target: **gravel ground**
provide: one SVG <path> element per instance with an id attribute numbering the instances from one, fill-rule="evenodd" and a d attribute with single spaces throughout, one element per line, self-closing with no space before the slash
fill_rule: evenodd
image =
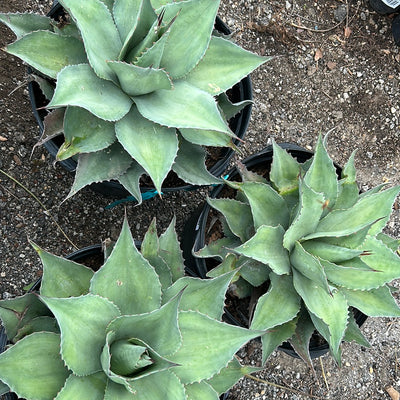
<path id="1" fill-rule="evenodd" d="M 253 73 L 254 104 L 251 123 L 242 149 L 244 157 L 260 150 L 273 138 L 279 142 L 293 142 L 312 150 L 318 134 L 330 131 L 329 151 L 338 164 L 343 164 L 354 149 L 359 149 L 356 159 L 361 189 L 366 189 L 383 182 L 400 184 L 400 91 L 399 87 L 400 53 L 391 36 L 391 16 L 380 16 L 370 9 L 366 1 L 336 0 L 290 0 L 284 1 L 222 0 L 220 15 L 234 33 L 234 39 L 244 47 L 263 55 L 277 55 L 275 59 Z M 45 150 L 40 148 L 31 153 L 39 130 L 31 112 L 26 87 L 25 68 L 19 60 L 0 52 L 0 168 L 27 188 L 0 173 L 0 230 L 2 238 L 0 249 L 0 293 L 3 298 L 21 294 L 25 285 L 40 276 L 40 265 L 34 252 L 28 244 L 28 238 L 56 254 L 65 255 L 74 250 L 70 240 L 79 248 L 110 238 L 117 238 L 125 211 L 135 237 L 141 239 L 152 218 L 156 217 L 161 231 L 165 229 L 174 215 L 177 219 L 177 229 L 181 230 L 186 219 L 204 200 L 208 190 L 178 193 L 150 200 L 138 207 L 132 203 L 107 209 L 111 201 L 89 190 L 83 190 L 72 199 L 62 203 L 74 178 L 59 166 L 53 166 Z M 343 344 L 343 366 L 339 369 L 328 355 L 314 361 L 315 374 L 302 362 L 277 351 L 268 361 L 265 370 L 257 376 L 270 384 L 244 379 L 230 392 L 229 400 L 268 399 L 391 399 L 385 388 L 400 390 L 400 378 L 397 354 L 399 348 L 400 326 L 398 321 L 386 318 L 369 318 L 362 328 L 372 347 L 366 349 L 353 344 Z M 51 1 L 31 0 L 1 0 L 0 11 L 49 11 Z M 243 360 L 256 365 L 261 358 L 259 344 L 255 341 L 239 354 Z M 399 198 L 387 231 L 393 235 L 400 237 Z M 0 47 L 12 40 L 12 33 L 0 26 Z M 62 234 L 58 226 L 62 228 L 69 240 Z"/>

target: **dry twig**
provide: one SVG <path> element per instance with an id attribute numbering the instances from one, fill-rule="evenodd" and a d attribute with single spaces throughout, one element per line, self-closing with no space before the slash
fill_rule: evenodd
<path id="1" fill-rule="evenodd" d="M 329 392 L 329 387 L 326 377 L 323 364 L 322 357 L 319 358 L 320 362 L 322 375 L 327 389 Z"/>
<path id="2" fill-rule="evenodd" d="M 314 395 L 310 394 L 285 386 L 281 385 L 268 381 L 264 380 L 248 374 L 244 375 L 246 377 L 260 383 L 278 388 L 284 390 L 289 391 L 298 395 L 300 395 L 308 397 L 314 399 L 322 400 L 322 398 Z"/>

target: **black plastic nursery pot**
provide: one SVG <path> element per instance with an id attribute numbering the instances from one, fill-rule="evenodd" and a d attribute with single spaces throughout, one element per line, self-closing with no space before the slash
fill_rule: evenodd
<path id="1" fill-rule="evenodd" d="M 84 264 L 91 268 L 95 269 L 100 267 L 103 263 L 103 255 L 102 244 L 97 244 L 99 245 L 94 245 L 83 248 L 72 253 L 65 258 L 79 263 Z M 8 343 L 4 328 L 0 326 L 0 354 L 5 350 Z M 19 400 L 15 393 L 6 393 L 4 396 L 4 400 Z M 29 291 L 32 292 L 38 291 L 41 283 L 40 277 L 34 284 Z"/>
<path id="2" fill-rule="evenodd" d="M 208 203 L 204 202 L 191 216 L 186 222 L 183 233 L 182 248 L 186 266 L 186 272 L 191 275 L 206 278 L 207 272 L 216 266 L 217 262 L 211 259 L 197 258 L 192 254 L 202 248 L 206 245 L 206 233 L 211 216 L 212 208 Z M 269 146 L 260 152 L 245 159 L 243 163 L 249 171 L 262 171 L 267 178 L 269 173 L 269 168 L 272 162 L 272 146 Z M 325 354 L 329 351 L 329 344 L 316 332 L 310 340 L 310 345 L 309 349 L 311 358 L 317 358 Z M 293 144 L 283 142 L 280 146 L 285 149 L 302 164 L 313 156 L 313 153 L 303 148 Z M 240 318 L 233 316 L 228 307 L 225 308 L 224 318 L 227 322 L 244 327 L 248 327 L 248 321 L 246 317 Z M 288 342 L 284 342 L 278 349 L 293 357 L 300 358 Z M 227 180 L 240 181 L 240 175 L 237 168 L 233 167 L 227 174 Z M 226 188 L 225 185 L 219 185 L 214 188 L 208 197 L 213 198 L 221 197 L 222 191 Z M 358 310 L 354 310 L 354 316 L 357 323 L 360 327 L 368 317 Z M 335 164 L 339 175 L 341 172 L 341 168 Z"/>
<path id="3" fill-rule="evenodd" d="M 30 81 L 28 87 L 32 109 L 42 135 L 44 131 L 44 118 L 49 112 L 44 108 L 48 102 L 41 91 L 37 82 Z M 234 117 L 229 120 L 229 126 L 232 131 L 240 140 L 234 139 L 234 145 L 239 146 L 246 133 L 250 118 L 252 105 L 250 104 Z M 93 190 L 106 196 L 117 198 L 124 198 L 132 195 L 118 182 L 116 181 L 106 181 L 99 183 L 94 183 L 89 187 Z M 234 103 L 241 102 L 247 100 L 252 100 L 252 85 L 249 75 L 231 88 L 228 92 L 230 100 Z M 230 148 L 221 148 L 217 158 L 213 159 L 208 168 L 209 172 L 216 177 L 220 177 L 225 170 L 235 151 Z M 166 184 L 162 189 L 163 194 L 183 190 L 195 190 L 198 186 L 187 184 L 176 177 L 170 185 Z M 64 140 L 62 135 L 44 142 L 44 146 L 51 156 L 55 158 Z M 47 16 L 57 19 L 64 15 L 64 8 L 56 1 Z M 231 32 L 225 23 L 217 16 L 215 23 L 215 29 L 228 36 Z M 77 162 L 73 157 L 59 163 L 69 172 L 74 172 L 77 166 Z M 142 193 L 152 193 L 156 194 L 154 187 L 141 185 L 140 189 Z"/>
<path id="4" fill-rule="evenodd" d="M 370 6 L 377 12 L 381 14 L 392 14 L 392 13 L 400 11 L 400 1 L 396 0 L 369 0 Z"/>

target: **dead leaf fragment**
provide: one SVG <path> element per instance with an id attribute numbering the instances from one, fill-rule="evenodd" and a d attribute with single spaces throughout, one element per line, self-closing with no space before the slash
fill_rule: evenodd
<path id="1" fill-rule="evenodd" d="M 323 54 L 321 50 L 321 49 L 318 48 L 315 53 L 314 57 L 315 61 L 317 61 L 323 58 Z"/>
<path id="2" fill-rule="evenodd" d="M 317 67 L 315 66 L 309 66 L 307 71 L 307 75 L 310 76 L 314 75 L 316 73 L 317 69 Z"/>
<path id="3" fill-rule="evenodd" d="M 344 30 L 344 36 L 345 38 L 349 38 L 351 36 L 352 32 L 351 27 L 350 29 L 347 25 Z"/>
<path id="4" fill-rule="evenodd" d="M 391 398 L 393 400 L 400 400 L 400 393 L 391 386 L 385 389 Z"/>
<path id="5" fill-rule="evenodd" d="M 17 155 L 14 155 L 13 157 L 14 161 L 18 166 L 22 165 L 22 163 L 20 159 Z"/>
<path id="6" fill-rule="evenodd" d="M 328 69 L 332 71 L 333 70 L 336 68 L 337 64 L 335 62 L 329 61 L 328 60 L 327 65 Z"/>

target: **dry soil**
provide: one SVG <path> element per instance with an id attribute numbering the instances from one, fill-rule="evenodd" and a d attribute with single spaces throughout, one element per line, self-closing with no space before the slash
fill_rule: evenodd
<path id="1" fill-rule="evenodd" d="M 400 184 L 400 87 L 400 53 L 391 36 L 391 16 L 380 16 L 370 9 L 366 0 L 223 0 L 219 14 L 234 33 L 233 38 L 244 47 L 263 55 L 276 55 L 275 59 L 253 73 L 254 104 L 252 118 L 240 158 L 259 151 L 274 139 L 279 142 L 293 142 L 312 150 L 319 134 L 329 133 L 329 151 L 337 163 L 343 165 L 353 150 L 358 149 L 356 160 L 361 188 L 366 189 L 383 182 Z M 61 232 L 56 223 L 78 248 L 109 238 L 117 238 L 125 211 L 135 237 L 141 239 L 152 218 L 156 216 L 161 231 L 166 228 L 174 214 L 177 218 L 177 228 L 181 230 L 185 220 L 204 200 L 208 190 L 178 193 L 150 200 L 138 207 L 133 203 L 106 209 L 111 200 L 84 189 L 72 199 L 62 203 L 69 190 L 73 177 L 59 166 L 54 166 L 45 150 L 40 148 L 31 153 L 38 134 L 38 127 L 32 115 L 26 88 L 26 67 L 15 58 L 0 51 L 0 168 L 25 186 L 30 193 L 4 174 L 0 173 L 0 293 L 3 298 L 21 294 L 24 286 L 40 276 L 40 264 L 28 242 L 28 238 L 50 251 L 63 256 L 75 249 Z M 265 370 L 257 376 L 271 384 L 244 379 L 232 390 L 229 398 L 233 400 L 270 399 L 307 399 L 364 400 L 391 399 L 386 388 L 400 391 L 400 379 L 398 358 L 400 327 L 398 320 L 384 318 L 369 318 L 362 329 L 372 348 L 362 348 L 354 344 L 344 344 L 343 349 L 343 366 L 339 369 L 328 355 L 314 361 L 315 374 L 302 362 L 277 351 L 268 361 Z M 51 6 L 51 0 L 0 0 L 0 10 L 4 12 L 31 11 L 46 13 Z M 259 364 L 260 352 L 258 343 L 251 343 L 241 354 L 245 362 Z M 387 232 L 400 237 L 399 199 Z M 0 47 L 13 40 L 13 36 L 5 27 L 0 26 Z"/>

